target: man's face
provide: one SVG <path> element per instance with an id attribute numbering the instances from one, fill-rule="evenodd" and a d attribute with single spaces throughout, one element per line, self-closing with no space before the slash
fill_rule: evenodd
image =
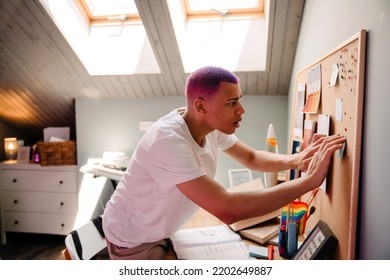
<path id="1" fill-rule="evenodd" d="M 207 109 L 207 121 L 209 125 L 212 129 L 216 129 L 224 133 L 229 134 L 234 133 L 236 129 L 240 126 L 240 122 L 242 119 L 242 114 L 246 111 L 239 100 L 242 96 L 240 86 L 232 83 L 223 82 L 218 92 L 214 94 L 214 96 L 206 101 L 205 105 Z"/>

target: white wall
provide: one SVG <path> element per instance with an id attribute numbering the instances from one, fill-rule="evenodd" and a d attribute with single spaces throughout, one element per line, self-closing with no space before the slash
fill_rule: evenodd
<path id="1" fill-rule="evenodd" d="M 390 96 L 389 92 L 390 84 L 390 54 L 389 50 L 390 40 L 390 0 L 329 0 L 325 1 L 313 0 L 306 0 L 303 15 L 293 70 L 292 77 L 295 77 L 297 72 L 318 59 L 362 29 L 368 30 L 367 40 L 365 94 L 362 155 L 361 164 L 361 179 L 358 220 L 357 245 L 357 259 L 390 259 L 390 243 L 388 239 L 390 228 L 390 220 L 387 215 L 390 211 L 390 192 L 388 174 L 390 170 L 389 164 L 390 160 L 390 132 L 387 118 L 389 113 Z M 292 96 L 294 89 L 294 79 L 292 79 L 289 92 L 289 112 L 291 112 Z"/>

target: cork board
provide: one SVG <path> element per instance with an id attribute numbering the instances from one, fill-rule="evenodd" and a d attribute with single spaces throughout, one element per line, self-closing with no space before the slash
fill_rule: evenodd
<path id="1" fill-rule="evenodd" d="M 306 230 L 312 229 L 320 219 L 327 223 L 338 239 L 338 245 L 331 259 L 355 259 L 355 253 L 360 165 L 363 116 L 366 31 L 362 30 L 356 34 L 317 61 L 298 73 L 296 77 L 294 97 L 294 103 L 290 131 L 289 152 L 293 153 L 293 143 L 304 142 L 305 133 L 304 129 L 305 121 L 316 121 L 316 128 L 319 127 L 318 119 L 329 116 L 329 135 L 338 134 L 347 136 L 347 142 L 342 157 L 336 153 L 333 157 L 324 189 L 319 190 L 310 205 L 315 207 L 315 211 L 307 221 Z M 311 192 L 301 197 L 301 201 L 309 201 Z M 288 171 L 287 180 L 293 179 L 294 171 Z M 302 109 L 308 111 L 312 113 L 302 113 Z"/>

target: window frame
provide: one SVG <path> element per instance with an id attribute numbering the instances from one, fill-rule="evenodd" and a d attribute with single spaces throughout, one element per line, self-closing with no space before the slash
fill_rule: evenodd
<path id="1" fill-rule="evenodd" d="M 196 19 L 215 18 L 219 18 L 221 17 L 226 18 L 226 16 L 231 17 L 229 18 L 246 17 L 257 18 L 265 16 L 265 0 L 258 0 L 259 5 L 255 8 L 230 9 L 226 15 L 222 13 L 218 13 L 218 9 L 212 10 L 213 9 L 208 10 L 204 10 L 194 11 L 190 9 L 190 0 L 183 0 L 183 5 L 184 13 L 187 20 Z"/>
<path id="2" fill-rule="evenodd" d="M 90 25 L 112 24 L 120 24 L 132 22 L 141 22 L 141 19 L 139 13 L 116 14 L 110 14 L 98 16 L 94 16 L 85 0 L 76 0 L 76 3 L 83 16 L 86 20 L 89 26 Z M 126 19 L 121 19 L 120 17 L 122 16 L 126 16 Z M 112 17 L 112 20 L 107 18 Z"/>

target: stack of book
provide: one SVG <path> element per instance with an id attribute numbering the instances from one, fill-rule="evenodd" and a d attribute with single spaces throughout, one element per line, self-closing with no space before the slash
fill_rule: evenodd
<path id="1" fill-rule="evenodd" d="M 279 224 L 280 224 L 280 220 L 279 218 L 275 218 L 268 221 L 255 225 L 251 227 L 240 230 L 239 233 L 242 237 L 263 245 L 267 243 L 274 237 L 278 234 Z"/>
<path id="2" fill-rule="evenodd" d="M 228 226 L 235 232 L 239 233 L 243 237 L 250 240 L 260 244 L 264 244 L 268 242 L 271 238 L 275 237 L 278 233 L 278 229 L 280 222 L 279 217 L 281 213 L 281 209 L 276 209 L 275 211 L 268 213 L 264 215 L 242 220 Z M 228 191 L 233 192 L 241 192 L 259 190 L 264 189 L 264 186 L 260 178 L 239 185 L 234 187 L 229 188 Z"/>

